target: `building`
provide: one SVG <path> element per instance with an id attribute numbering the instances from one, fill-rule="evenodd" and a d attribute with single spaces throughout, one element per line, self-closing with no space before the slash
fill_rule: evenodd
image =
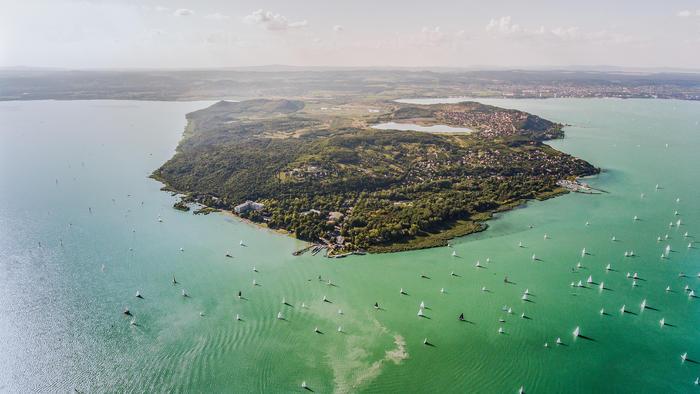
<path id="1" fill-rule="evenodd" d="M 247 200 L 247 201 L 234 207 L 234 211 L 238 214 L 240 214 L 245 213 L 251 210 L 257 211 L 262 209 L 264 208 L 264 204 L 259 203 L 249 200 Z"/>

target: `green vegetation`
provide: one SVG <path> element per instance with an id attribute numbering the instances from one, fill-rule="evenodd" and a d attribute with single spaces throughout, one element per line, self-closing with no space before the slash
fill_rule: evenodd
<path id="1" fill-rule="evenodd" d="M 563 192 L 556 184 L 557 180 L 593 174 L 599 171 L 586 162 L 553 149 L 541 141 L 563 136 L 562 126 L 520 111 L 508 110 L 472 102 L 420 106 L 390 102 L 253 100 L 236 103 L 223 101 L 188 115 L 189 125 L 175 155 L 152 175 L 170 189 L 185 193 L 187 201 L 200 203 L 213 208 L 230 210 L 247 200 L 261 202 L 265 208 L 244 212 L 240 216 L 275 229 L 284 229 L 303 240 L 328 243 L 333 254 L 359 250 L 385 252 L 445 245 L 449 239 L 482 230 L 493 212 L 509 209 L 533 198 L 548 198 Z M 475 130 L 470 134 L 434 134 L 410 131 L 372 129 L 370 125 L 386 121 L 426 124 L 443 124 Z"/>

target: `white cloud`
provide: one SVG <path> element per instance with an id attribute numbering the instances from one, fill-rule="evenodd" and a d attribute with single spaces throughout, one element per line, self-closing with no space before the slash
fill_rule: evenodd
<path id="1" fill-rule="evenodd" d="M 460 30 L 456 32 L 443 31 L 439 25 L 434 27 L 423 27 L 418 42 L 421 44 L 431 46 L 437 46 L 451 44 L 461 40 L 466 39 L 466 34 L 464 30 Z"/>
<path id="2" fill-rule="evenodd" d="M 535 28 L 529 28 L 513 23 L 510 16 L 505 16 L 497 19 L 491 19 L 486 27 L 486 31 L 497 37 L 499 36 L 504 37 L 545 41 L 582 41 L 604 43 L 630 43 L 635 41 L 632 37 L 614 33 L 604 30 L 593 32 L 586 32 L 575 26 L 559 27 L 549 28 L 542 26 Z"/>
<path id="3" fill-rule="evenodd" d="M 189 16 L 194 14 L 194 11 L 190 9 L 182 8 L 181 8 L 174 11 L 173 15 L 178 16 Z"/>
<path id="4" fill-rule="evenodd" d="M 517 33 L 521 31 L 521 27 L 517 24 L 513 24 L 510 16 L 504 16 L 498 19 L 491 19 L 487 26 L 486 25 L 486 30 L 490 32 L 494 32 L 502 34 L 512 34 Z"/>
<path id="5" fill-rule="evenodd" d="M 256 11 L 245 17 L 245 20 L 250 23 L 258 24 L 264 27 L 268 30 L 275 31 L 281 31 L 306 27 L 308 24 L 306 20 L 291 22 L 285 16 L 261 9 Z"/>
<path id="6" fill-rule="evenodd" d="M 226 20 L 230 19 L 230 16 L 220 13 L 216 12 L 216 13 L 209 14 L 205 16 L 205 18 L 215 20 Z"/>
<path id="7" fill-rule="evenodd" d="M 340 25 L 334 25 L 333 27 L 333 31 L 337 33 L 340 32 L 342 32 L 344 29 L 344 27 Z"/>
<path id="8" fill-rule="evenodd" d="M 678 12 L 677 15 L 677 16 L 685 18 L 687 17 L 696 16 L 700 16 L 700 9 L 698 9 L 694 11 L 688 10 L 683 10 Z"/>

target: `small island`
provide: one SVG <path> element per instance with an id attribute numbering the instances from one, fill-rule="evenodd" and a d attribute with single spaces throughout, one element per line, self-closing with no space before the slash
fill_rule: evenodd
<path id="1" fill-rule="evenodd" d="M 152 177 L 164 183 L 166 189 L 185 195 L 176 208 L 192 202 L 211 208 L 230 211 L 243 218 L 318 245 L 315 249 L 327 248 L 329 257 L 359 252 L 382 253 L 447 245 L 450 239 L 483 230 L 494 213 L 514 208 L 531 199 L 544 199 L 568 192 L 566 187 L 579 177 L 597 174 L 600 170 L 585 161 L 559 151 L 542 142 L 563 137 L 562 125 L 525 112 L 470 102 L 428 105 L 405 104 L 383 100 L 274 100 L 260 99 L 237 102 L 221 101 L 209 107 L 187 115 L 188 124 L 174 156 L 153 173 Z M 430 133 L 421 131 L 376 129 L 371 126 L 388 122 L 429 126 L 441 125 L 469 129 L 468 133 Z"/>

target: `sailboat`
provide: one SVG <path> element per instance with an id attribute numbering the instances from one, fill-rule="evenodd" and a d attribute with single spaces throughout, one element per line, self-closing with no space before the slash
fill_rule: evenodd
<path id="1" fill-rule="evenodd" d="M 665 290 L 666 292 L 670 292 L 671 291 L 671 287 L 669 286 L 667 286 Z"/>
<path id="2" fill-rule="evenodd" d="M 605 268 L 606 271 L 610 271 L 611 269 L 611 265 L 612 264 L 608 263 Z"/>
<path id="3" fill-rule="evenodd" d="M 456 257 L 457 255 L 456 251 L 453 251 L 452 253 L 452 257 Z"/>
<path id="4" fill-rule="evenodd" d="M 277 319 L 281 319 L 280 320 L 284 319 L 282 312 L 278 312 L 277 317 Z"/>
<path id="5" fill-rule="evenodd" d="M 426 308 L 425 307 L 425 304 L 422 300 L 419 307 L 422 309 Z"/>
<path id="6" fill-rule="evenodd" d="M 573 332 L 573 336 L 575 337 L 579 337 L 580 335 L 580 328 L 578 325 Z"/>
<path id="7" fill-rule="evenodd" d="M 499 327 L 498 332 L 499 334 L 503 334 L 504 332 L 504 331 L 503 327 Z"/>
<path id="8" fill-rule="evenodd" d="M 440 293 L 445 293 L 445 289 L 443 288 L 441 288 L 440 291 Z"/>
<path id="9" fill-rule="evenodd" d="M 684 353 L 680 356 L 683 363 L 684 362 L 687 360 L 687 352 Z"/>
<path id="10" fill-rule="evenodd" d="M 536 254 L 533 254 L 532 257 L 531 257 L 533 261 L 537 260 L 537 258 Z"/>
<path id="11" fill-rule="evenodd" d="M 244 246 L 245 245 L 242 239 L 241 241 L 240 239 L 239 244 L 240 246 Z"/>
<path id="12" fill-rule="evenodd" d="M 605 289 L 604 284 L 604 282 L 602 282 L 599 284 L 599 288 L 601 291 Z"/>
<path id="13" fill-rule="evenodd" d="M 606 309 L 602 308 L 600 310 L 600 315 L 604 315 L 605 314 L 605 310 Z"/>
<path id="14" fill-rule="evenodd" d="M 308 389 L 308 385 L 307 385 L 306 381 L 302 381 L 301 386 L 304 389 Z"/>
<path id="15" fill-rule="evenodd" d="M 528 294 L 526 293 L 522 295 L 521 299 L 525 301 L 528 301 Z"/>
<path id="16" fill-rule="evenodd" d="M 400 288 L 400 293 L 401 295 L 405 295 L 406 294 L 403 288 Z"/>
<path id="17" fill-rule="evenodd" d="M 562 341 L 560 337 L 559 336 L 556 340 L 556 344 L 558 345 L 562 344 Z"/>
<path id="18" fill-rule="evenodd" d="M 665 324 L 665 318 L 661 318 L 659 322 L 661 327 L 663 327 Z"/>
<path id="19" fill-rule="evenodd" d="M 588 284 L 592 284 L 593 282 L 592 275 L 589 275 L 588 279 L 587 277 L 587 282 Z"/>
<path id="20" fill-rule="evenodd" d="M 586 248 L 584 247 L 581 252 L 581 257 L 585 257 L 585 256 L 587 253 Z"/>
<path id="21" fill-rule="evenodd" d="M 239 314 L 237 314 L 236 313 L 235 318 L 237 321 L 241 321 L 241 318 Z"/>
<path id="22" fill-rule="evenodd" d="M 518 244 L 518 247 L 522 248 L 523 247 L 523 243 L 521 240 Z"/>
<path id="23" fill-rule="evenodd" d="M 646 309 L 647 303 L 646 299 L 644 299 L 641 304 L 640 307 L 640 308 L 643 312 L 644 309 Z"/>
<path id="24" fill-rule="evenodd" d="M 425 317 L 423 308 L 420 308 L 418 311 L 417 316 L 420 317 Z"/>
<path id="25" fill-rule="evenodd" d="M 624 305 L 620 308 L 620 311 L 623 315 L 626 311 L 626 305 L 622 304 Z"/>
<path id="26" fill-rule="evenodd" d="M 140 291 L 137 290 L 135 294 L 136 299 L 137 298 L 141 298 L 141 299 L 143 298 L 140 292 Z"/>

